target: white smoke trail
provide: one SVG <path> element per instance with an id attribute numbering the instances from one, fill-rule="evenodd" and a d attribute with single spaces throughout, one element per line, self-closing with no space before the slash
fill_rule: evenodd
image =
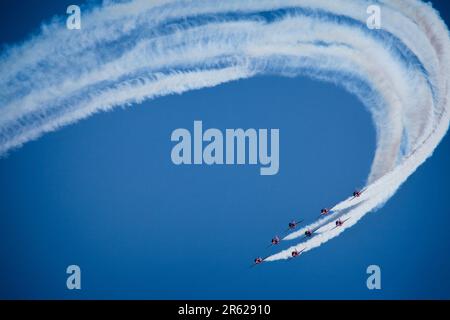
<path id="1" fill-rule="evenodd" d="M 372 114 L 377 133 L 377 147 L 366 190 L 360 198 L 343 201 L 334 207 L 334 214 L 309 226 L 319 228 L 317 236 L 299 245 L 310 250 L 329 240 L 357 222 L 364 214 L 382 205 L 433 151 L 447 131 L 450 63 L 449 35 L 445 25 L 431 6 L 415 0 L 375 1 L 382 9 L 382 30 L 369 30 L 366 26 L 368 0 L 294 0 L 164 1 L 135 0 L 126 2 L 107 1 L 101 6 L 83 14 L 83 28 L 80 32 L 67 31 L 61 17 L 44 26 L 40 33 L 21 44 L 9 47 L 0 56 L 0 156 L 44 134 L 103 110 L 131 104 L 164 95 L 180 93 L 266 73 L 286 75 L 306 75 L 339 84 L 358 96 Z M 332 229 L 335 217 L 352 218 L 342 227 Z M 288 258 L 291 248 L 269 257 L 268 261 Z M 289 235 L 286 240 L 302 236 L 303 229 Z"/>
<path id="2" fill-rule="evenodd" d="M 446 133 L 449 125 L 448 103 L 450 95 L 450 88 L 448 84 L 448 79 L 450 68 L 450 49 L 447 29 L 437 18 L 436 14 L 422 4 L 414 3 L 408 3 L 410 7 L 400 2 L 396 4 L 404 9 L 411 17 L 415 17 L 417 23 L 427 35 L 433 48 L 440 66 L 440 70 L 436 69 L 435 73 L 430 74 L 430 79 L 436 83 L 436 103 L 433 116 L 434 124 L 430 133 L 418 138 L 418 143 L 413 147 L 412 152 L 404 157 L 399 165 L 368 186 L 364 193 L 364 197 L 355 199 L 347 199 L 334 207 L 334 216 L 339 215 L 340 211 L 351 208 L 348 212 L 342 215 L 341 219 L 349 219 L 344 226 L 336 228 L 333 222 L 327 223 L 331 218 L 321 224 L 320 221 L 288 236 L 286 240 L 293 239 L 299 236 L 307 229 L 321 227 L 317 230 L 318 236 L 268 257 L 267 261 L 290 258 L 292 250 L 304 249 L 305 252 L 317 247 L 342 233 L 346 229 L 352 226 L 368 212 L 377 208 L 390 198 L 400 186 L 427 158 L 431 156 L 434 150 Z M 358 202 L 356 206 L 354 200 Z"/>

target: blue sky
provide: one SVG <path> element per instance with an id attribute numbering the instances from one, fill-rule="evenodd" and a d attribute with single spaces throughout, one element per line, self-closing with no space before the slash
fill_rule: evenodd
<path id="1" fill-rule="evenodd" d="M 375 134 L 369 114 L 357 99 L 336 86 L 302 78 L 285 78 L 266 76 L 153 100 L 127 108 L 99 114 L 29 143 L 0 161 L 0 298 L 163 298 L 344 299 L 385 299 L 450 298 L 450 241 L 447 229 L 450 220 L 447 208 L 450 148 L 448 135 L 441 143 L 432 157 L 411 177 L 382 209 L 368 215 L 355 226 L 337 238 L 293 261 L 272 263 L 249 269 L 253 257 L 272 253 L 265 245 L 294 218 L 315 219 L 321 207 L 331 206 L 365 183 L 375 148 Z M 280 128 L 280 172 L 274 176 L 259 176 L 259 166 L 174 166 L 170 158 L 171 147 L 170 134 L 175 128 L 192 128 L 193 120 L 202 120 L 205 128 Z M 38 4 L 31 1 L 26 11 L 12 2 L 4 4 L 0 14 L 0 43 L 14 43 L 23 39 L 45 19 L 65 12 L 68 2 L 43 1 Z M 372 264 L 380 265 L 382 273 L 382 291 L 369 291 L 366 286 L 366 267 Z M 78 264 L 82 271 L 82 291 L 66 290 L 66 266 Z M 437 6 L 448 22 L 448 3 Z"/>

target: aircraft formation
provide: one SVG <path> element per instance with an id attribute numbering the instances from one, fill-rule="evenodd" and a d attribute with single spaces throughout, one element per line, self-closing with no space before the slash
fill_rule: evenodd
<path id="1" fill-rule="evenodd" d="M 288 229 L 284 232 L 290 232 L 297 228 L 305 219 L 296 219 L 298 220 L 293 220 L 288 223 Z M 312 238 L 317 230 L 323 226 L 319 226 L 310 230 L 309 227 L 304 233 L 303 238 Z M 289 260 L 291 260 L 301 255 L 304 250 L 305 252 L 306 247 L 300 250 L 296 248 L 292 251 Z M 279 245 L 282 240 L 277 234 L 276 236 L 272 238 L 270 243 L 267 248 L 277 245 Z M 347 218 L 343 220 L 339 218 L 335 221 L 335 225 L 330 231 L 343 226 L 345 222 L 351 218 Z M 264 257 L 258 257 L 254 259 L 254 263 L 250 267 L 261 264 L 266 261 L 269 256 Z M 332 212 L 332 208 L 324 208 L 320 210 L 320 217 L 326 216 Z M 352 197 L 350 201 L 356 198 L 360 197 L 365 190 L 357 190 L 353 192 Z"/>

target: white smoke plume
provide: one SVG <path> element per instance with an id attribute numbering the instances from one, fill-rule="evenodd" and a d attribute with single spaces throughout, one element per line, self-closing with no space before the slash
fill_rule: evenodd
<path id="1" fill-rule="evenodd" d="M 0 55 L 0 155 L 4 155 L 27 142 L 44 134 L 80 120 L 100 111 L 130 105 L 161 96 L 214 86 L 226 82 L 269 73 L 289 76 L 304 75 L 341 85 L 359 98 L 371 113 L 377 133 L 377 147 L 365 191 L 360 198 L 344 200 L 333 208 L 334 214 L 307 227 L 318 228 L 316 236 L 294 247 L 310 250 L 333 238 L 356 223 L 361 217 L 385 203 L 408 177 L 430 156 L 448 129 L 450 57 L 450 42 L 447 28 L 431 5 L 415 0 L 370 1 L 360 0 L 236 0 L 156 1 L 132 0 L 127 2 L 105 1 L 103 5 L 82 12 L 82 29 L 75 32 L 66 29 L 63 17 L 56 18 L 41 28 L 40 32 L 21 43 L 7 47 Z M 366 27 L 367 7 L 374 3 L 381 8 L 381 30 L 373 30 Z M 288 258 L 293 247 L 268 257 L 266 261 Z M 341 227 L 332 229 L 336 217 L 351 218 Z M 286 236 L 285 241 L 303 236 L 303 229 Z"/>

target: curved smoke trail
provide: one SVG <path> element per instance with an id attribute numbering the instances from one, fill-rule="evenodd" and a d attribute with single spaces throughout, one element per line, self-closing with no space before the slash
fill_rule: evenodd
<path id="1" fill-rule="evenodd" d="M 56 18 L 37 34 L 21 44 L 7 48 L 0 56 L 0 156 L 45 133 L 89 116 L 94 113 L 164 95 L 213 86 L 226 82 L 268 73 L 288 76 L 305 75 L 341 85 L 359 97 L 371 113 L 377 132 L 377 148 L 365 192 L 360 198 L 343 201 L 333 208 L 334 214 L 307 227 L 319 228 L 318 235 L 296 246 L 310 250 L 329 240 L 357 222 L 364 214 L 379 207 L 392 196 L 399 187 L 432 153 L 448 129 L 450 46 L 448 29 L 431 6 L 416 0 L 376 1 L 354 0 L 281 0 L 175 1 L 167 0 L 153 1 L 136 0 L 125 2 L 107 1 L 101 6 L 83 13 L 82 31 L 66 30 L 63 18 Z M 374 3 L 381 7 L 381 30 L 371 30 L 366 27 L 367 7 Z M 287 259 L 293 247 L 269 257 L 267 261 Z M 343 227 L 332 229 L 336 217 L 351 218 Z M 286 236 L 286 240 L 302 236 L 304 229 Z"/>

